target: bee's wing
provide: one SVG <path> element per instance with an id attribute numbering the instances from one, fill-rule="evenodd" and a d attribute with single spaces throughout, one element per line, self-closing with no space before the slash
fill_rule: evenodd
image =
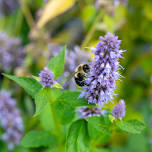
<path id="1" fill-rule="evenodd" d="M 74 76 L 76 72 L 74 72 L 67 78 L 66 82 L 70 81 Z"/>

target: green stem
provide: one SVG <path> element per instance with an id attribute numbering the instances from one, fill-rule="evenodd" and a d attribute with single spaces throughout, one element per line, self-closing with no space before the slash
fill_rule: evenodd
<path id="1" fill-rule="evenodd" d="M 5 26 L 5 18 L 3 17 L 0 18 L 0 24 L 1 22 L 0 26 L 0 30 L 3 30 Z"/>
<path id="2" fill-rule="evenodd" d="M 96 26 L 101 19 L 104 14 L 104 12 L 101 8 L 101 12 L 100 10 L 99 14 L 93 24 L 91 28 L 90 29 L 90 30 L 84 40 L 81 46 L 81 49 L 87 46 L 89 42 L 90 41 L 92 36 L 94 33 L 96 29 Z"/>
<path id="3" fill-rule="evenodd" d="M 151 49 L 147 52 L 142 54 L 136 59 L 135 59 L 129 67 L 127 71 L 127 73 L 131 73 L 141 62 L 142 64 L 142 60 L 143 61 L 150 57 L 151 55 L 152 57 L 152 48 L 149 48 Z"/>
<path id="4" fill-rule="evenodd" d="M 26 2 L 24 0 L 20 0 L 22 6 L 22 10 L 26 19 L 26 20 L 28 24 L 31 29 L 33 28 L 35 24 L 33 18 L 29 9 L 27 6 Z"/>
<path id="5" fill-rule="evenodd" d="M 58 143 L 58 152 L 62 152 L 62 140 L 60 132 L 60 126 L 58 122 L 58 120 L 56 114 L 56 110 L 55 112 L 54 107 L 52 103 L 53 100 L 51 96 L 51 104 L 50 105 L 53 119 L 55 127 L 55 133 L 57 137 Z"/>
<path id="6" fill-rule="evenodd" d="M 9 88 L 9 86 L 10 82 L 8 78 L 4 77 L 1 87 L 2 88 L 8 90 Z"/>
<path id="7" fill-rule="evenodd" d="M 56 117 L 56 112 L 55 112 L 53 104 L 51 102 L 50 106 L 51 104 L 51 110 L 53 118 L 53 119 L 55 126 L 56 133 L 60 130 L 60 126 L 58 124 L 57 115 Z"/>
<path id="8" fill-rule="evenodd" d="M 80 10 L 82 10 L 84 5 L 82 0 L 77 0 Z"/>
<path id="9" fill-rule="evenodd" d="M 19 11 L 18 17 L 15 30 L 14 33 L 14 35 L 18 35 L 20 32 L 22 25 L 23 19 L 23 15 L 22 11 Z"/>

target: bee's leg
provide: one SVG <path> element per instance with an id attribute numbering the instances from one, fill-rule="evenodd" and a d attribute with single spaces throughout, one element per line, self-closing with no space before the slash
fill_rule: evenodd
<path id="1" fill-rule="evenodd" d="M 80 86 L 80 87 L 85 86 L 85 81 L 83 80 L 81 81 L 77 78 L 75 78 L 75 80 L 76 84 Z"/>

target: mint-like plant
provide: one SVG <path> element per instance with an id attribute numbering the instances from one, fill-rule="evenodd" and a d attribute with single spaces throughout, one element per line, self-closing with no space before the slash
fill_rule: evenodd
<path id="1" fill-rule="evenodd" d="M 143 122 L 136 120 L 125 120 L 125 104 L 122 99 L 113 109 L 104 107 L 104 105 L 113 99 L 114 91 L 116 88 L 116 80 L 120 77 L 119 70 L 120 66 L 118 60 L 120 58 L 123 51 L 119 50 L 120 40 L 112 34 L 108 33 L 105 37 L 101 37 L 100 41 L 94 50 L 95 58 L 90 65 L 91 69 L 87 79 L 87 86 L 83 87 L 83 90 L 76 91 L 66 90 L 56 81 L 62 74 L 64 70 L 65 54 L 66 47 L 63 48 L 59 54 L 50 60 L 46 68 L 40 72 L 39 78 L 35 76 L 31 77 L 18 77 L 6 74 L 4 74 L 6 77 L 14 81 L 24 88 L 27 93 L 34 99 L 36 107 L 34 117 L 39 119 L 40 123 L 40 128 L 36 130 L 32 130 L 26 133 L 21 142 L 22 145 L 27 148 L 31 148 L 46 147 L 47 149 L 62 152 L 91 152 L 96 151 L 106 142 L 111 138 L 113 132 L 118 131 L 136 134 L 139 134 L 145 127 Z M 81 98 L 83 94 L 84 98 Z"/>

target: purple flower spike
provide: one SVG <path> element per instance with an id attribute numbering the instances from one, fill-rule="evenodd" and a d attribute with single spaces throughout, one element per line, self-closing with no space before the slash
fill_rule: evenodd
<path id="1" fill-rule="evenodd" d="M 18 0 L 0 0 L 0 16 L 9 15 L 10 15 L 16 11 L 18 9 L 19 5 L 20 5 Z"/>
<path id="2" fill-rule="evenodd" d="M 40 83 L 44 86 L 42 87 L 46 88 L 53 87 L 51 86 L 55 83 L 54 79 L 54 75 L 52 71 L 51 73 L 51 71 L 48 67 L 44 67 L 44 69 L 40 72 L 39 76 L 40 80 Z"/>
<path id="3" fill-rule="evenodd" d="M 116 118 L 123 119 L 121 118 L 125 116 L 125 104 L 124 100 L 120 100 L 119 103 L 117 103 L 114 107 L 112 111 L 112 115 Z"/>
<path id="4" fill-rule="evenodd" d="M 78 113 L 82 118 L 87 119 L 89 117 L 96 116 L 100 117 L 100 115 L 104 115 L 105 114 L 105 110 L 101 110 L 101 108 L 97 107 L 90 107 L 84 106 L 86 107 L 81 107 L 78 111 Z"/>
<path id="5" fill-rule="evenodd" d="M 24 131 L 23 124 L 23 123 L 19 109 L 16 106 L 16 102 L 13 98 L 12 100 L 10 93 L 4 90 L 1 90 L 0 93 L 0 124 L 2 128 L 3 128 L 5 132 L 2 134 L 1 139 L 7 142 L 9 151 L 10 150 L 13 150 L 14 146 L 20 144 L 20 141 L 23 135 L 23 129 Z"/>
<path id="6" fill-rule="evenodd" d="M 18 38 L 13 37 L 9 37 L 4 31 L 0 31 L 0 70 L 5 71 L 3 72 L 8 72 L 15 69 L 17 67 L 23 66 L 22 65 L 24 61 L 25 53 L 22 47 L 21 46 L 21 40 Z M 1 3 L 0 6 L 1 8 Z"/>
<path id="7" fill-rule="evenodd" d="M 125 51 L 119 50 L 121 41 L 117 39 L 119 38 L 110 33 L 108 33 L 104 36 L 106 37 L 100 37 L 100 41 L 99 42 L 95 48 L 92 48 L 92 51 L 94 54 L 95 55 L 94 60 L 90 65 L 90 72 L 86 81 L 87 84 L 88 85 L 83 88 L 84 90 L 80 96 L 82 97 L 83 96 L 87 99 L 89 103 L 92 103 L 102 105 L 105 103 L 107 103 L 113 99 L 114 92 L 116 87 L 116 80 L 118 80 L 120 76 L 118 70 L 120 67 L 118 60 L 121 56 L 121 54 Z"/>

